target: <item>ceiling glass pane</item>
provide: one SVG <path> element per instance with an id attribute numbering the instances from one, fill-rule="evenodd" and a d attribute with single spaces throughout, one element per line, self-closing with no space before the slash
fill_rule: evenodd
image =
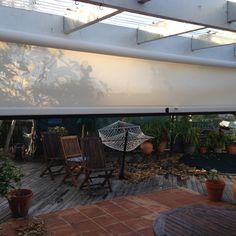
<path id="1" fill-rule="evenodd" d="M 106 23 L 109 24 L 122 26 L 132 28 L 139 28 L 140 30 L 158 34 L 163 36 L 167 36 L 181 33 L 199 29 L 203 28 L 203 26 L 190 24 L 171 20 L 167 20 L 159 18 L 141 15 L 142 14 L 138 14 L 127 12 L 122 12 L 122 13 L 102 21 L 102 23 Z"/>
<path id="2" fill-rule="evenodd" d="M 204 28 L 206 29 L 196 31 L 188 34 L 184 34 L 183 36 L 188 37 L 192 37 L 199 40 L 207 41 L 211 42 L 215 44 L 223 45 L 235 43 L 236 41 L 236 33 L 228 31 L 215 29 L 213 28 Z"/>
<path id="3" fill-rule="evenodd" d="M 111 13 L 116 10 L 114 9 L 109 8 L 105 7 L 101 7 L 90 4 L 84 3 L 74 4 L 76 3 L 72 0 L 0 0 L 0 5 L 12 7 L 19 8 L 27 10 L 39 11 L 40 12 L 58 15 L 65 16 L 70 16 L 76 14 L 94 15 L 95 15 L 95 13 L 97 18 L 107 14 Z"/>
<path id="4" fill-rule="evenodd" d="M 159 35 L 159 38 L 174 35 L 180 34 L 185 37 L 193 37 L 202 40 L 207 40 L 212 42 L 216 44 L 230 44 L 235 43 L 236 39 L 236 33 L 210 28 L 204 28 L 203 26 L 191 24 L 170 20 L 164 19 L 126 12 L 123 12 L 116 15 L 101 21 L 102 23 L 121 26 L 136 29 L 143 31 L 148 32 Z M 0 0 L 0 5 L 36 11 L 58 15 L 65 16 L 77 19 L 82 22 L 87 22 L 102 17 L 109 14 L 113 13 L 117 9 L 108 8 L 80 2 L 77 4 L 72 0 Z"/>

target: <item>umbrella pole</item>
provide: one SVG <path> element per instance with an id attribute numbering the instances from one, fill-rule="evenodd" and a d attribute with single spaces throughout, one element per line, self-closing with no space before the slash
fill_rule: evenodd
<path id="1" fill-rule="evenodd" d="M 126 130 L 125 136 L 124 147 L 123 154 L 121 162 L 119 177 L 119 179 L 125 179 L 124 173 L 125 161 L 126 152 L 128 137 L 128 130 Z"/>

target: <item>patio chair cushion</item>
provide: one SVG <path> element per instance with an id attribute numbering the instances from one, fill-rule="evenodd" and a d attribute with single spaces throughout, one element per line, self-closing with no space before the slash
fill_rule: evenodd
<path id="1" fill-rule="evenodd" d="M 81 156 L 76 156 L 78 157 L 67 158 L 67 161 L 70 162 L 83 162 L 83 157 Z"/>

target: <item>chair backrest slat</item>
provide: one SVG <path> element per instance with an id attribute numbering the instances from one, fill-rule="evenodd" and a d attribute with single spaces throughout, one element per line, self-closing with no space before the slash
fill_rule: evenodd
<path id="1" fill-rule="evenodd" d="M 57 133 L 49 132 L 42 132 L 42 139 L 44 155 L 46 160 L 48 159 L 59 158 L 63 158 L 60 141 L 60 138 L 58 134 Z"/>
<path id="2" fill-rule="evenodd" d="M 81 140 L 81 144 L 83 152 L 84 157 L 86 158 L 86 162 L 87 168 L 94 169 L 101 168 L 105 168 L 105 155 L 103 145 L 101 141 L 98 137 L 86 137 Z"/>
<path id="3" fill-rule="evenodd" d="M 81 149 L 79 144 L 78 137 L 76 136 L 64 136 L 60 138 L 62 149 L 63 153 L 65 158 L 77 157 L 82 155 Z"/>

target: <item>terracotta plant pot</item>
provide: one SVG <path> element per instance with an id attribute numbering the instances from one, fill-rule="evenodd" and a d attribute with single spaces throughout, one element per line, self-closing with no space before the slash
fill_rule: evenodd
<path id="1" fill-rule="evenodd" d="M 212 201 L 220 201 L 222 197 L 225 186 L 225 182 L 221 180 L 206 180 L 206 186 L 208 194 L 208 199 Z"/>
<path id="2" fill-rule="evenodd" d="M 201 146 L 199 149 L 200 154 L 206 154 L 208 152 L 208 148 L 204 146 Z"/>
<path id="3" fill-rule="evenodd" d="M 234 200 L 236 201 L 236 184 L 233 184 L 232 191 Z"/>
<path id="4" fill-rule="evenodd" d="M 236 155 L 236 144 L 232 144 L 228 145 L 227 149 L 228 153 L 228 154 L 232 155 Z"/>
<path id="5" fill-rule="evenodd" d="M 150 142 L 144 142 L 144 143 L 140 145 L 140 147 L 142 151 L 145 155 L 151 155 L 154 149 L 153 148 L 153 144 Z"/>
<path id="6" fill-rule="evenodd" d="M 28 215 L 28 211 L 30 207 L 32 202 L 32 198 L 33 194 L 31 190 L 27 189 L 15 189 L 10 192 L 10 196 L 11 196 L 8 200 L 9 206 L 12 212 L 12 216 L 16 218 L 19 217 L 25 217 Z"/>
<path id="7" fill-rule="evenodd" d="M 160 142 L 159 147 L 159 152 L 162 153 L 164 152 L 167 147 L 167 142 L 168 141 L 164 140 Z"/>

